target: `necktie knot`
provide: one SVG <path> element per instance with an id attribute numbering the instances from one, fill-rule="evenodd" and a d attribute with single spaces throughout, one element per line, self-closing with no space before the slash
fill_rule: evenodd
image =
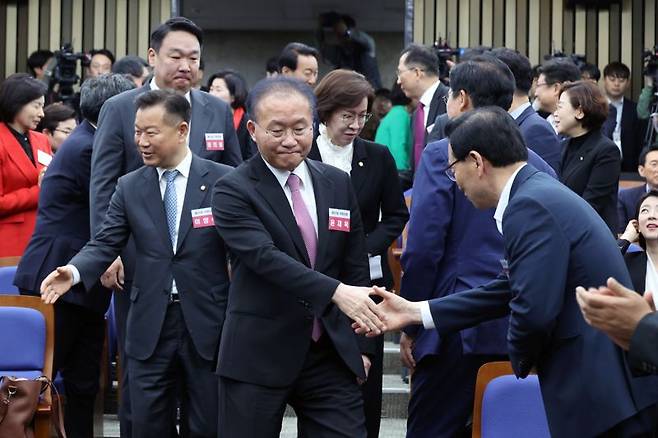
<path id="1" fill-rule="evenodd" d="M 292 192 L 298 191 L 300 190 L 300 186 L 301 180 L 299 176 L 293 173 L 292 172 L 288 178 L 287 183 L 287 184 Z"/>
<path id="2" fill-rule="evenodd" d="M 177 176 L 179 172 L 178 170 L 167 170 L 164 172 L 164 176 L 168 184 L 172 183 L 175 179 Z"/>

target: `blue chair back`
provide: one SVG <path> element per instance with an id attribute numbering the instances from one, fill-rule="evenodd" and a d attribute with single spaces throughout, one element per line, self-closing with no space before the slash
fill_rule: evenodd
<path id="1" fill-rule="evenodd" d="M 481 438 L 520 438 L 524 437 L 543 438 L 550 438 L 546 416 L 538 379 L 536 375 L 530 375 L 524 379 L 518 379 L 512 375 L 505 375 L 492 379 L 486 387 L 483 397 L 482 405 Z"/>
<path id="2" fill-rule="evenodd" d="M 46 348 L 46 322 L 42 313 L 35 309 L 20 307 L 0 307 L 0 375 L 5 375 L 29 378 L 34 378 L 43 374 Z"/>
<path id="3" fill-rule="evenodd" d="M 13 282 L 17 267 L 15 266 L 8 266 L 6 267 L 0 267 L 0 295 L 18 295 L 19 291 L 13 284 Z"/>

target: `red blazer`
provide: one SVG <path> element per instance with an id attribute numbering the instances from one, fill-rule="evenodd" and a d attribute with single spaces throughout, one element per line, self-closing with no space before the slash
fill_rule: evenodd
<path id="1" fill-rule="evenodd" d="M 40 158 L 38 150 L 52 156 L 52 152 L 47 137 L 40 133 L 33 131 L 29 131 L 29 138 L 36 164 L 31 163 L 28 157 L 18 141 L 4 123 L 0 123 L 0 257 L 21 256 L 25 249 L 34 230 L 39 193 L 38 180 L 39 173 L 44 166 L 45 160 Z"/>

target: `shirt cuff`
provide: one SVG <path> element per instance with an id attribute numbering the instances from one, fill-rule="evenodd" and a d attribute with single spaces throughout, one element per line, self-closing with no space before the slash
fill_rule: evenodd
<path id="1" fill-rule="evenodd" d="M 70 264 L 65 266 L 71 272 L 73 279 L 72 286 L 77 285 L 81 280 L 79 270 L 73 265 Z"/>
<path id="2" fill-rule="evenodd" d="M 429 303 L 428 301 L 420 302 L 420 306 L 421 314 L 423 325 L 425 329 L 436 329 L 435 324 L 431 314 Z"/>

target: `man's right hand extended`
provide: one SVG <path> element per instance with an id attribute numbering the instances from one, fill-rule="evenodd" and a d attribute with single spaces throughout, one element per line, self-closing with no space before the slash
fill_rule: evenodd
<path id="1" fill-rule="evenodd" d="M 372 288 L 349 286 L 341 283 L 337 288 L 331 300 L 339 307 L 339 309 L 367 332 L 371 335 L 378 335 L 386 330 L 381 313 L 376 304 L 369 296 L 374 293 Z"/>
<path id="2" fill-rule="evenodd" d="M 68 267 L 62 266 L 50 273 L 43 281 L 40 286 L 41 298 L 47 304 L 52 304 L 56 302 L 58 298 L 70 290 L 73 284 L 73 274 Z"/>

